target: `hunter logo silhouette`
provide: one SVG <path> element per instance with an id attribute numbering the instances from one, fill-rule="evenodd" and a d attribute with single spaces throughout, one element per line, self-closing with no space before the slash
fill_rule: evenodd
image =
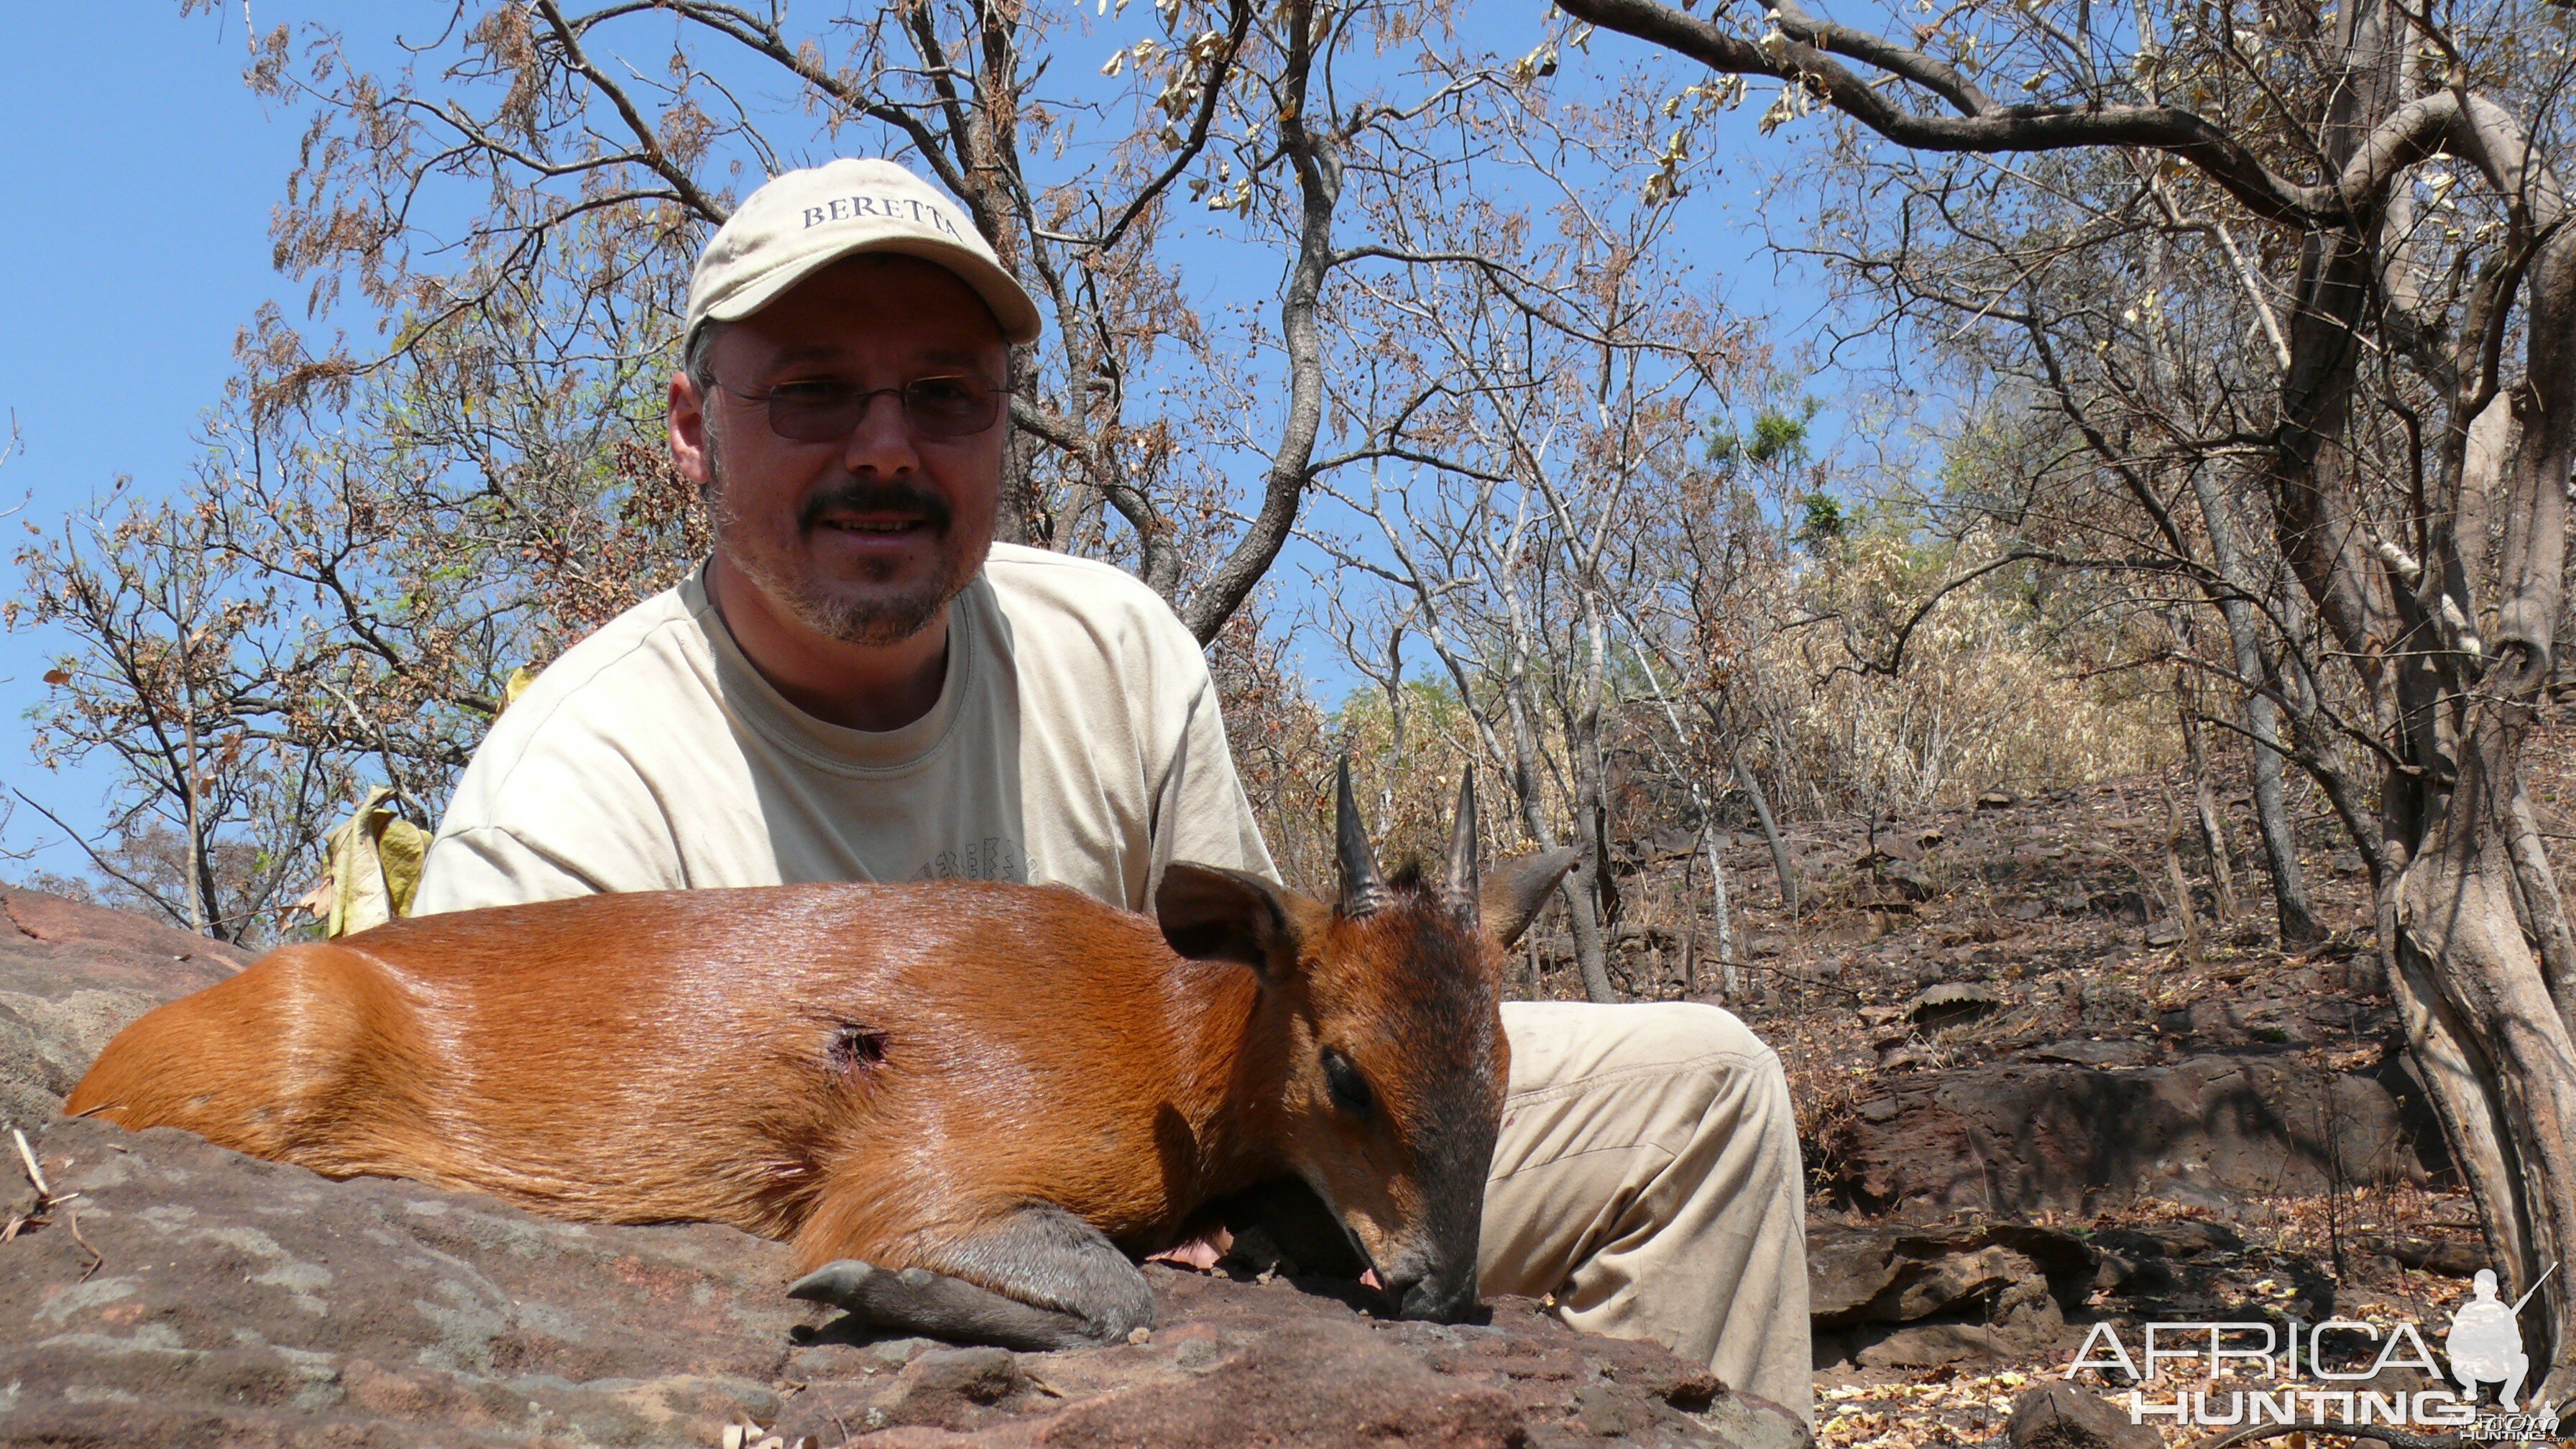
<path id="1" fill-rule="evenodd" d="M 2444 1343 L 2453 1376 L 2473 1401 L 2482 1382 L 2500 1385 L 2499 1404 L 2506 1412 L 2519 1412 L 2518 1400 L 2530 1363 L 2522 1348 L 2517 1315 L 2532 1294 L 2508 1307 L 2497 1298 L 2497 1275 L 2491 1270 L 2480 1270 L 2473 1279 L 2472 1298 L 2454 1312 Z"/>

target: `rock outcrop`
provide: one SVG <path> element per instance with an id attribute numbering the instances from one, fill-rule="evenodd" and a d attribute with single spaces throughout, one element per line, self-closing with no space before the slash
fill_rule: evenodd
<path id="1" fill-rule="evenodd" d="M 2065 1332 L 2067 1311 L 2080 1307 L 2098 1279 L 2102 1256 L 2082 1240 L 2056 1229 L 2013 1223 L 1880 1224 L 1820 1219 L 1809 1222 L 1810 1307 L 1819 1364 L 1847 1362 L 1868 1368 L 1915 1368 L 1975 1359 L 2023 1357 L 2055 1343 Z"/>
<path id="2" fill-rule="evenodd" d="M 623 1227 L 553 1222 L 484 1198 L 386 1178 L 332 1182 L 300 1169 L 246 1158 L 169 1128 L 134 1134 L 94 1122 L 56 1122 L 38 1140 L 46 1174 L 70 1205 L 45 1227 L 0 1247 L 0 1443 L 57 1445 L 715 1445 L 727 1424 L 751 1421 L 791 1442 L 810 1434 L 826 1445 L 1339 1445 L 1375 1442 L 1468 1446 L 1622 1443 L 1796 1449 L 1805 1433 L 1784 1409 L 1726 1392 L 1710 1374 L 1657 1347 L 1574 1333 L 1525 1300 L 1497 1300 L 1490 1323 L 1444 1326 L 1369 1317 L 1358 1284 L 1235 1281 L 1151 1267 L 1164 1321 L 1145 1343 L 1043 1356 L 853 1335 L 833 1326 L 834 1313 L 786 1299 L 787 1249 L 718 1225 Z"/>
<path id="3" fill-rule="evenodd" d="M 2325 1071 L 2289 1054 L 2194 1057 L 2132 1071 L 2048 1061 L 1924 1073 L 1892 1079 L 1887 1091 L 1855 1102 L 1809 1149 L 1834 1195 L 1847 1206 L 1878 1214 L 1930 1217 L 1963 1209 L 2004 1218 L 2051 1209 L 2089 1212 L 2145 1195 L 2206 1206 L 2224 1206 L 2231 1195 L 2323 1193 L 2339 1185 L 2423 1182 L 2426 1172 L 2398 1099 L 2373 1077 Z"/>
<path id="4" fill-rule="evenodd" d="M 125 1024 L 155 1005 L 213 984 L 236 972 L 246 959 L 231 947 L 129 915 L 12 887 L 0 887 L 0 1124 L 31 1130 L 51 1117 L 98 1050 Z"/>

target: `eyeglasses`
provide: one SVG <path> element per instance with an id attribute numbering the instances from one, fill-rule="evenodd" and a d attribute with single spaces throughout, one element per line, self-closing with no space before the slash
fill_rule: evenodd
<path id="1" fill-rule="evenodd" d="M 947 376 L 916 379 L 899 387 L 867 389 L 832 380 L 792 381 L 756 393 L 725 387 L 721 389 L 747 402 L 765 404 L 769 428 L 781 438 L 806 442 L 835 442 L 846 438 L 860 426 L 876 396 L 891 394 L 898 396 L 907 425 L 918 437 L 946 439 L 982 434 L 998 421 L 1006 391 L 988 386 L 977 378 Z"/>

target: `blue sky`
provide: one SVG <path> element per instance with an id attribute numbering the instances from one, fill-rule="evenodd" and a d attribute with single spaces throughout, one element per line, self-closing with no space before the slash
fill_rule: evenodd
<path id="1" fill-rule="evenodd" d="M 23 449 L 0 468 L 0 511 L 21 510 L 0 525 L 13 557 L 32 523 L 45 530 L 123 474 L 154 490 L 184 475 L 198 415 L 221 394 L 236 330 L 263 300 L 293 292 L 269 267 L 268 215 L 297 149 L 295 118 L 267 116 L 239 78 L 245 54 L 241 13 L 183 21 L 173 0 L 85 0 L 85 4 L 13 6 L 7 44 L 0 47 L 0 135 L 10 137 L 0 175 L 0 336 L 0 414 L 15 414 Z M 24 711 L 42 694 L 41 675 L 61 639 L 0 631 L 0 795 L 14 785 L 76 821 L 98 818 L 104 773 L 48 774 L 31 762 Z M 30 813 L 21 808 L 5 843 L 31 844 Z M 55 869 L 76 869 L 78 856 L 54 849 L 40 863 Z M 15 566 L 0 575 L 0 593 L 17 591 Z"/>
<path id="2" fill-rule="evenodd" d="M 185 476 L 196 453 L 195 428 L 231 373 L 234 335 L 262 302 L 274 299 L 300 319 L 303 287 L 271 270 L 267 221 L 295 159 L 303 116 L 267 113 L 239 79 L 246 56 L 243 6 L 183 20 L 174 0 L 94 0 L 80 6 L 18 6 L 0 67 L 0 134 L 11 138 L 0 187 L 0 315 L 14 344 L 0 349 L 0 415 L 15 414 L 22 449 L 0 471 L 0 530 L 16 548 L 28 541 L 27 525 L 57 531 L 63 516 L 128 475 L 139 492 L 163 493 Z M 1760 170 L 1790 161 L 1787 137 L 1758 138 L 1751 121 L 1769 97 L 1759 94 L 1722 124 L 1710 158 L 1724 174 L 1702 174 L 1677 238 L 1738 310 L 1771 314 L 1778 334 L 1794 338 L 1822 299 L 1811 283 L 1780 271 L 1749 224 Z M 99 768 L 50 773 L 32 763 L 25 713 L 43 694 L 41 674 L 66 641 L 43 632 L 0 633 L 0 800 L 15 786 L 84 827 L 101 819 L 109 776 Z M 1536 41 L 1544 10 L 1523 0 L 1496 0 L 1484 45 L 1515 55 Z M 0 846 L 23 849 L 56 835 L 22 808 L 0 836 Z M 33 861 L 39 868 L 75 872 L 81 857 L 57 839 Z M 426 21 L 432 6 L 339 14 L 363 35 L 375 13 Z M 1594 58 L 1604 64 L 1643 53 L 1621 37 L 1595 37 Z M 1067 48 L 1114 44 L 1115 25 Z M 1290 558 L 1273 578 L 1292 589 L 1301 573 Z M 19 571 L 0 572 L 0 597 L 17 591 Z M 261 5 L 251 11 L 262 27 L 285 17 Z M 0 876 L 27 868 L 0 858 Z"/>

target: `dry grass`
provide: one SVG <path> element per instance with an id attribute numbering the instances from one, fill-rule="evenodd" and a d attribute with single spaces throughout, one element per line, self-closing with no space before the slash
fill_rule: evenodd
<path id="1" fill-rule="evenodd" d="M 2002 586 L 1971 587 L 1946 596 L 1915 628 L 1899 656 L 1886 642 L 1940 582 L 1988 561 L 1971 553 L 1929 555 L 1907 541 L 1875 535 L 1855 542 L 1833 566 L 1801 577 L 1799 604 L 1811 614 L 1851 622 L 1846 634 L 1805 631 L 1775 635 L 1763 646 L 1754 674 L 1776 697 L 1768 712 L 1790 737 L 1770 763 L 1801 811 L 1824 816 L 1876 813 L 1914 815 L 1964 805 L 1978 793 L 2000 786 L 2024 791 L 2075 786 L 2160 768 L 2180 757 L 2182 739 L 2170 696 L 2142 676 L 2102 665 L 2146 652 L 2115 623 L 2098 620 L 2063 629 Z M 1892 675 L 1861 666 L 1896 658 Z"/>

